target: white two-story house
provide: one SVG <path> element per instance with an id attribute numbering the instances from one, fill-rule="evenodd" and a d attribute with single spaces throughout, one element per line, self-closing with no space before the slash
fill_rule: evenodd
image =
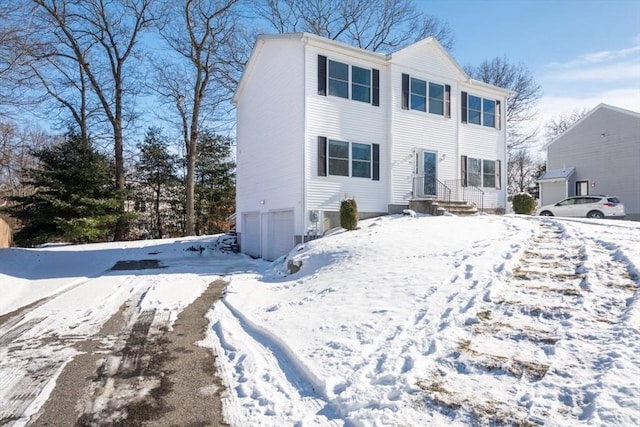
<path id="1" fill-rule="evenodd" d="M 434 38 L 428 38 L 388 55 L 368 51 L 307 33 L 259 36 L 233 99 L 237 113 L 237 171 L 236 228 L 242 252 L 271 261 L 285 254 L 297 244 L 339 225 L 339 206 L 344 198 L 355 198 L 361 218 L 400 212 L 416 199 L 449 197 L 462 200 L 471 188 L 482 197 L 474 201 L 486 210 L 504 208 L 506 203 L 506 102 L 509 91 L 471 79 Z"/>

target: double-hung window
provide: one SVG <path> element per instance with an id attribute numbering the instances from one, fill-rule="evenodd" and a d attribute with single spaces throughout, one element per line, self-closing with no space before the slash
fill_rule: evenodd
<path id="1" fill-rule="evenodd" d="M 464 123 L 469 123 L 492 128 L 500 129 L 500 101 L 472 95 L 462 91 L 461 96 L 461 121 Z"/>
<path id="2" fill-rule="evenodd" d="M 495 128 L 495 112 L 496 102 L 493 100 L 483 99 L 483 126 Z"/>
<path id="3" fill-rule="evenodd" d="M 329 64 L 328 68 L 329 72 L 328 81 L 328 94 L 344 98 L 349 98 L 349 65 L 335 61 L 329 60 Z"/>
<path id="4" fill-rule="evenodd" d="M 345 176 L 349 176 L 349 143 L 347 142 L 335 140 L 329 140 L 328 149 L 328 171 L 329 175 Z"/>
<path id="5" fill-rule="evenodd" d="M 434 83 L 429 83 L 429 113 L 441 115 L 444 115 L 444 99 L 445 87 L 442 85 Z"/>
<path id="6" fill-rule="evenodd" d="M 495 187 L 495 181 L 496 177 L 495 170 L 495 161 L 491 160 L 482 160 L 482 187 Z"/>
<path id="7" fill-rule="evenodd" d="M 451 117 L 450 106 L 450 93 L 451 89 L 450 85 L 443 85 L 411 77 L 407 74 L 402 74 L 402 108 L 406 110 L 414 110 L 426 112 L 446 117 Z"/>
<path id="8" fill-rule="evenodd" d="M 411 78 L 411 109 L 413 110 L 426 111 L 427 87 L 426 82 L 422 80 Z"/>
<path id="9" fill-rule="evenodd" d="M 374 106 L 379 106 L 380 98 L 380 91 L 379 87 L 380 75 L 379 70 L 360 67 L 328 59 L 326 56 L 318 55 L 318 94 L 324 96 L 330 95 L 362 102 L 368 103 Z"/>
<path id="10" fill-rule="evenodd" d="M 468 100 L 468 122 L 479 125 L 481 124 L 482 100 L 480 97 L 469 95 Z"/>
<path id="11" fill-rule="evenodd" d="M 371 169 L 372 161 L 371 144 L 353 143 L 351 145 L 351 172 L 352 170 L 351 176 L 356 177 L 371 178 Z"/>
<path id="12" fill-rule="evenodd" d="M 355 66 L 351 66 L 352 72 L 351 71 L 352 78 L 352 99 L 355 100 L 370 103 L 371 97 L 371 70 L 362 68 Z"/>
<path id="13" fill-rule="evenodd" d="M 331 139 L 324 137 L 318 137 L 318 176 L 340 176 L 364 178 L 368 178 L 377 181 L 379 180 L 379 144 L 358 143 Z"/>
<path id="14" fill-rule="evenodd" d="M 501 160 L 490 160 L 467 157 L 463 155 L 461 158 L 462 184 L 464 187 L 469 186 L 492 188 L 501 188 Z"/>
<path id="15" fill-rule="evenodd" d="M 353 143 L 330 139 L 328 142 L 328 175 L 360 177 L 371 178 L 371 144 Z"/>

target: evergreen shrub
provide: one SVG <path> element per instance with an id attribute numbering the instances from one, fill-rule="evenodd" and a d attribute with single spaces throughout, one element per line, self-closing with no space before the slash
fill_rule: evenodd
<path id="1" fill-rule="evenodd" d="M 340 223 L 343 228 L 347 230 L 354 230 L 357 228 L 358 218 L 358 214 L 357 205 L 354 199 L 346 199 L 341 202 L 340 211 Z"/>
<path id="2" fill-rule="evenodd" d="M 518 214 L 522 214 L 529 215 L 533 212 L 536 206 L 536 201 L 534 197 L 527 193 L 520 193 L 513 196 L 512 202 L 513 208 L 514 213 Z"/>

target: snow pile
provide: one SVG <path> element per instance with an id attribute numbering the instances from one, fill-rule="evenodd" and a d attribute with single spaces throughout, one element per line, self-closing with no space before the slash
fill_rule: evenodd
<path id="1" fill-rule="evenodd" d="M 211 311 L 212 328 L 208 341 L 223 355 L 217 360 L 230 387 L 225 409 L 231 425 L 467 425 L 471 424 L 564 425 L 640 425 L 640 362 L 636 356 L 640 335 L 639 269 L 640 265 L 640 224 L 628 222 L 578 221 L 529 217 L 480 215 L 473 217 L 390 216 L 361 222 L 358 231 L 340 233 L 302 245 L 260 275 L 233 275 L 226 298 Z"/>

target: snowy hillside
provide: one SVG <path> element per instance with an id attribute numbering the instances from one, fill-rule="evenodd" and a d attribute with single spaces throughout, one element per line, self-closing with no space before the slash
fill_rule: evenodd
<path id="1" fill-rule="evenodd" d="M 301 267 L 296 274 L 288 274 L 286 261 L 276 265 L 263 275 L 234 275 L 225 300 L 213 309 L 210 342 L 222 355 L 222 368 L 231 387 L 226 403 L 226 414 L 233 425 L 338 425 L 371 426 L 461 425 L 640 425 L 640 295 L 638 291 L 640 263 L 640 223 L 580 221 L 511 216 L 478 216 L 470 218 L 446 217 L 387 217 L 361 222 L 359 231 L 341 233 L 306 244 L 291 254 L 290 260 Z"/>
<path id="2" fill-rule="evenodd" d="M 228 389 L 222 392 L 224 417 L 233 426 L 465 426 L 469 425 L 622 426 L 640 425 L 640 222 L 480 215 L 472 217 L 388 216 L 360 222 L 358 231 L 341 231 L 298 247 L 275 264 L 215 250 L 217 237 L 208 237 L 0 251 L 0 420 L 19 427 L 37 418 L 64 367 L 91 345 L 97 346 L 92 355 L 117 372 L 118 348 L 144 319 L 149 343 L 170 329 L 177 316 L 220 277 L 229 283 L 224 298 L 211 306 L 206 338 L 198 344 L 214 349 L 220 374 Z M 153 399 L 153 390 L 163 372 L 155 370 L 156 377 L 141 378 L 137 389 L 114 376 L 108 388 L 93 383 L 91 390 L 108 390 L 90 404 L 75 404 L 89 417 L 126 418 L 126 400 L 131 394 L 139 401 Z M 113 336 L 103 332 L 120 309 L 125 329 Z M 214 399 L 214 395 L 202 392 L 202 399 Z"/>

